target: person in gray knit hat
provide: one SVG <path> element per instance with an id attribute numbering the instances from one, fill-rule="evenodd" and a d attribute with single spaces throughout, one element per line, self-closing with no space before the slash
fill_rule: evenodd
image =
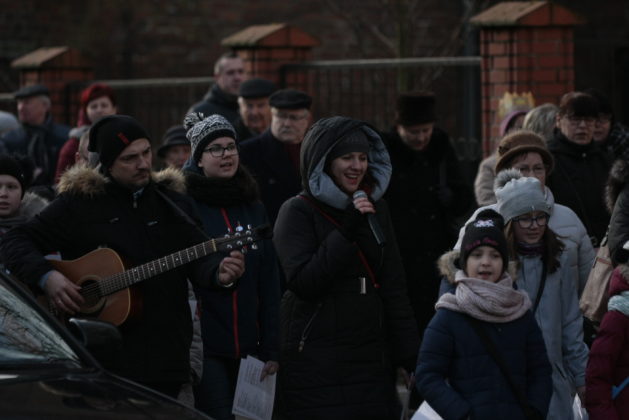
<path id="1" fill-rule="evenodd" d="M 515 170 L 508 170 L 500 172 L 501 178 L 496 180 L 496 185 L 504 184 L 495 189 L 497 201 L 497 210 L 503 217 L 506 223 L 516 217 L 525 213 L 538 211 L 547 214 L 546 221 L 552 213 L 552 207 L 546 202 L 543 190 L 539 180 L 532 177 L 520 177 L 519 171 Z M 504 183 L 507 178 L 508 182 Z"/>
<path id="2" fill-rule="evenodd" d="M 192 149 L 192 158 L 195 163 L 198 163 L 206 145 L 210 143 L 211 141 L 221 137 L 230 137 L 237 140 L 236 132 L 230 122 L 224 117 L 218 114 L 211 115 L 204 118 L 202 113 L 193 112 L 185 116 L 184 123 L 184 127 L 187 131 L 186 136 L 190 142 Z"/>
<path id="3" fill-rule="evenodd" d="M 585 370 L 589 351 L 583 340 L 583 324 L 575 281 L 579 273 L 572 261 L 575 255 L 569 252 L 569 246 L 547 225 L 553 208 L 546 202 L 539 180 L 522 176 L 518 170 L 507 170 L 498 173 L 495 186 L 498 212 L 506 219 L 505 232 L 511 261 L 517 262 L 516 284 L 519 290 L 525 290 L 534 304 L 531 309 L 542 331 L 546 345 L 547 354 L 553 368 L 553 392 L 547 419 L 564 419 L 571 410 L 575 392 L 584 400 L 585 384 Z"/>

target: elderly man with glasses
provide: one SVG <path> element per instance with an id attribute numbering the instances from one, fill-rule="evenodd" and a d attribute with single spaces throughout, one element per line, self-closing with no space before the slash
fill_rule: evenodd
<path id="1" fill-rule="evenodd" d="M 289 198 L 301 192 L 301 179 L 299 173 L 299 155 L 302 141 L 311 122 L 310 107 L 313 99 L 304 92 L 291 89 L 285 89 L 274 92 L 270 97 L 269 101 L 271 108 L 271 126 L 261 134 L 257 136 L 240 143 L 242 163 L 250 170 L 256 179 L 260 188 L 262 201 L 266 207 L 270 221 L 274 223 L 281 205 Z"/>
<path id="2" fill-rule="evenodd" d="M 599 116 L 598 102 L 591 96 L 582 92 L 571 92 L 564 95 L 560 102 L 553 139 L 549 140 L 548 147 L 555 160 L 555 169 L 547 180 L 547 184 L 554 194 L 557 202 L 574 210 L 584 224 L 594 247 L 598 247 L 605 234 L 610 219 L 604 204 L 604 189 L 611 163 L 610 156 L 597 142 L 593 141 L 596 121 Z"/>

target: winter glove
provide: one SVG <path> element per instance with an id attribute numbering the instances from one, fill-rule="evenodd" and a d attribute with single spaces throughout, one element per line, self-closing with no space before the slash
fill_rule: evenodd
<path id="1" fill-rule="evenodd" d="M 454 198 L 454 194 L 450 188 L 444 185 L 445 186 L 437 186 L 436 191 L 437 198 L 439 202 L 443 208 L 447 208 L 451 206 Z"/>
<path id="2" fill-rule="evenodd" d="M 353 203 L 350 203 L 345 210 L 343 218 L 341 224 L 341 233 L 350 241 L 355 241 L 359 227 L 366 222 L 366 216 L 359 211 L 354 207 Z"/>

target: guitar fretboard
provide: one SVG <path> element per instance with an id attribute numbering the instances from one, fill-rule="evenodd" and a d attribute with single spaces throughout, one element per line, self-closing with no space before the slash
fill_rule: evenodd
<path id="1" fill-rule="evenodd" d="M 208 255 L 217 251 L 217 242 L 222 242 L 222 240 L 211 239 L 211 240 L 201 243 L 130 269 L 113 275 L 104 279 L 99 284 L 100 296 L 108 296 L 118 291 L 129 287 L 139 282 L 176 268 Z"/>

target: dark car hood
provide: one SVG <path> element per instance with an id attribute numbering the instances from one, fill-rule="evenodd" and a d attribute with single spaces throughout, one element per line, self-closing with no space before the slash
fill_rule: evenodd
<path id="1" fill-rule="evenodd" d="M 7 418 L 50 419 L 54 418 L 73 419 L 115 419 L 119 420 L 136 419 L 207 419 L 209 418 L 167 397 L 140 386 L 99 370 L 73 373 L 58 373 L 53 372 L 27 372 L 0 371 L 0 413 Z"/>

